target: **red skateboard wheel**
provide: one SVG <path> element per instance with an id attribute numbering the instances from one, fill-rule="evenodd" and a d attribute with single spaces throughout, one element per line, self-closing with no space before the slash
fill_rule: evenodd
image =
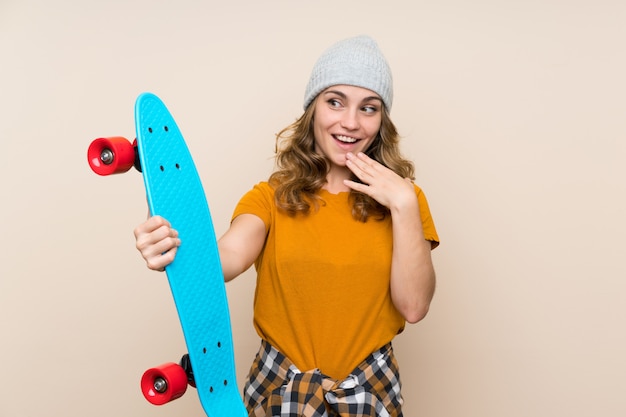
<path id="1" fill-rule="evenodd" d="M 143 394 L 147 401 L 155 405 L 162 405 L 181 397 L 185 392 L 187 388 L 187 376 L 183 368 L 179 365 L 175 363 L 166 363 L 157 367 L 149 369 L 143 374 L 141 381 L 141 389 Z"/>
<path id="2" fill-rule="evenodd" d="M 128 171 L 133 165 L 135 161 L 135 147 L 126 138 L 120 137 L 110 137 L 106 138 L 99 138 L 95 140 L 89 145 L 87 157 L 90 167 L 96 174 L 105 176 L 108 175 L 122 173 Z"/>

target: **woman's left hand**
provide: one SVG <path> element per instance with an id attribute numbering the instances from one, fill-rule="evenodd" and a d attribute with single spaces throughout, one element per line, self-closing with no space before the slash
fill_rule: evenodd
<path id="1" fill-rule="evenodd" d="M 350 188 L 363 193 L 373 198 L 381 204 L 390 209 L 403 207 L 406 204 L 415 204 L 417 199 L 411 179 L 401 177 L 388 168 L 361 152 L 356 155 L 349 153 L 346 156 L 346 166 L 364 183 L 360 183 L 349 180 L 344 180 L 344 183 Z"/>

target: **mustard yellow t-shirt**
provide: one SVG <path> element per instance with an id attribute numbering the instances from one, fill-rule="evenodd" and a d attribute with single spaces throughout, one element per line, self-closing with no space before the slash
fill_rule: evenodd
<path id="1" fill-rule="evenodd" d="M 254 303 L 254 326 L 260 337 L 268 342 L 285 355 L 303 372 L 317 368 L 323 373 L 333 378 L 343 379 L 370 354 L 390 341 L 404 329 L 405 322 L 392 303 L 389 287 L 392 249 L 392 229 L 390 216 L 381 221 L 371 218 L 365 223 L 353 219 L 347 193 L 332 194 L 324 190 L 319 191 L 325 203 L 305 215 L 290 216 L 278 210 L 274 202 L 274 191 L 267 182 L 261 182 L 241 198 L 232 218 L 242 214 L 255 214 L 265 223 L 267 234 L 266 243 L 255 263 L 257 282 Z M 439 241 L 426 199 L 422 191 L 415 185 L 420 207 L 425 239 L 435 242 Z"/>

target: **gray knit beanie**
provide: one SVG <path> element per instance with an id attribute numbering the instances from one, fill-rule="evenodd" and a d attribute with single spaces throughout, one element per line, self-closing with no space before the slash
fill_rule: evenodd
<path id="1" fill-rule="evenodd" d="M 391 70 L 386 60 L 375 41 L 370 36 L 358 36 L 343 40 L 331 46 L 320 56 L 313 68 L 304 96 L 304 110 L 312 102 L 319 93 L 330 86 L 342 84 L 362 87 L 376 92 L 382 99 L 388 111 L 391 110 L 393 98 L 393 87 Z"/>

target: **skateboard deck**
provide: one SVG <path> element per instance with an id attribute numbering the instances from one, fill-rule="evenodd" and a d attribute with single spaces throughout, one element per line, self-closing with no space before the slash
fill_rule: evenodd
<path id="1" fill-rule="evenodd" d="M 238 391 L 234 362 L 234 353 L 229 312 L 224 281 L 213 224 L 203 188 L 192 158 L 178 126 L 162 101 L 153 94 L 145 93 L 138 97 L 135 107 L 135 117 L 137 144 L 150 213 L 166 218 L 178 232 L 182 243 L 172 264 L 165 268 L 184 334 L 199 397 L 205 411 L 210 417 L 248 415 Z"/>
<path id="2" fill-rule="evenodd" d="M 149 208 L 152 215 L 159 215 L 167 219 L 178 232 L 182 243 L 173 262 L 165 268 L 187 347 L 199 398 L 205 413 L 210 417 L 235 417 L 248 415 L 241 398 L 236 380 L 233 345 L 229 312 L 225 286 L 213 224 L 204 191 L 193 160 L 182 135 L 174 119 L 162 101 L 150 92 L 138 96 L 135 107 L 136 142 Z M 161 404 L 176 398 L 157 389 L 156 383 L 146 391 L 142 379 L 142 390 L 150 402 Z M 149 370 L 143 377 L 150 380 Z M 166 376 L 160 382 L 166 382 Z"/>

